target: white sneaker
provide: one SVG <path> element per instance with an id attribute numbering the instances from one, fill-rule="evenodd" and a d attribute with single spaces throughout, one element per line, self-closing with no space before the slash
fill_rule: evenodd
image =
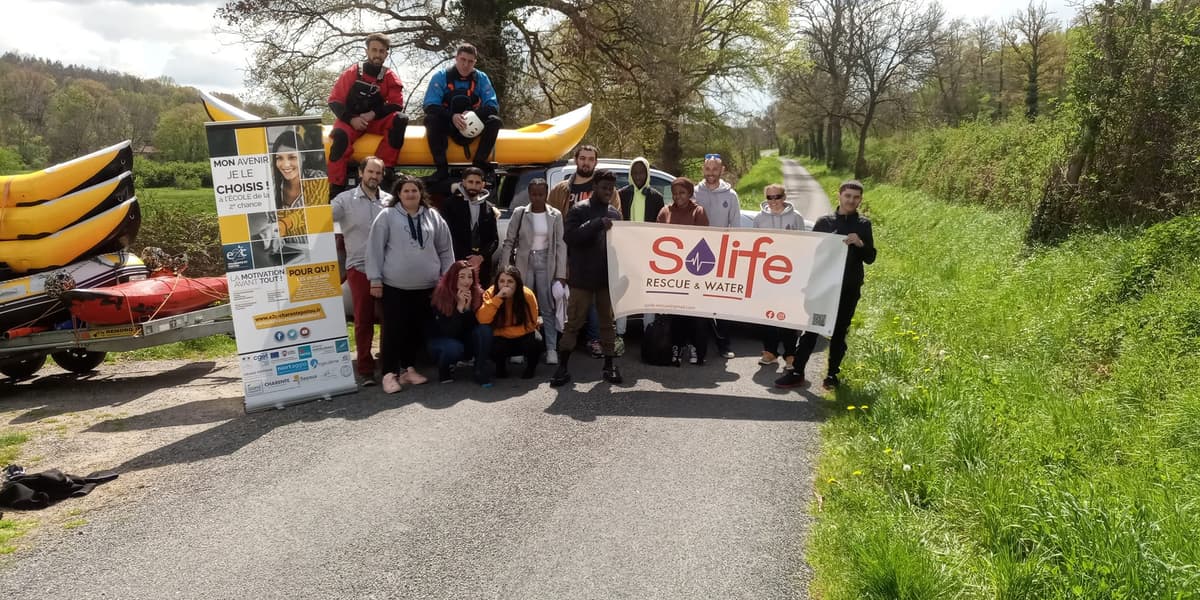
<path id="1" fill-rule="evenodd" d="M 696 354 L 696 350 L 694 346 L 690 344 L 686 346 L 686 351 L 689 357 L 687 362 L 690 364 L 697 364 L 698 360 Z"/>
<path id="2" fill-rule="evenodd" d="M 524 364 L 525 360 L 523 356 L 518 355 L 511 357 L 510 362 L 513 364 Z"/>
<path id="3" fill-rule="evenodd" d="M 558 354 L 556 350 L 547 350 L 545 361 L 547 365 L 557 365 L 559 361 L 558 360 Z"/>

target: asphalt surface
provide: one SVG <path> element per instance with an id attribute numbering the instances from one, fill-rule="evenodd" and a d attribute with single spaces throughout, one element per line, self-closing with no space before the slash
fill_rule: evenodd
<path id="1" fill-rule="evenodd" d="M 820 217 L 832 212 L 831 202 L 818 182 L 801 166 L 794 160 L 785 158 L 781 160 L 783 167 L 784 183 L 787 193 L 787 201 L 792 202 L 795 209 L 800 212 L 808 221 L 815 221 Z"/>
<path id="2" fill-rule="evenodd" d="M 129 500 L 89 514 L 87 526 L 39 539 L 37 547 L 0 565 L 0 597 L 146 598 L 806 598 L 811 573 L 805 557 L 822 400 L 810 390 L 784 391 L 769 387 L 779 370 L 757 365 L 760 347 L 749 329 L 741 329 L 732 360 L 710 359 L 708 366 L 648 367 L 636 360 L 636 343 L 621 363 L 627 383 L 617 387 L 599 381 L 601 361 L 577 356 L 572 362 L 575 384 L 556 390 L 546 384 L 552 367 L 541 366 L 536 380 L 505 379 L 486 391 L 466 381 L 413 387 L 390 397 L 374 387 L 353 395 L 253 415 L 211 416 L 212 427 L 113 466 L 126 477 L 154 473 Z M 184 368 L 156 382 L 166 387 L 211 374 Z M 823 377 L 824 356 L 814 356 L 807 369 L 810 381 Z M 789 177 L 789 198 L 796 203 L 804 186 Z M 197 424 L 183 405 L 176 412 L 181 423 Z"/>

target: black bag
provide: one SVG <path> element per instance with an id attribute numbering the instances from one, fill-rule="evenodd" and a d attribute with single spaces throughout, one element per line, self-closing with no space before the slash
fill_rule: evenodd
<path id="1" fill-rule="evenodd" d="M 657 319 L 648 325 L 644 329 L 641 345 L 642 360 L 645 364 L 661 366 L 670 366 L 673 362 L 673 353 L 670 320 L 666 315 L 659 315 Z"/>

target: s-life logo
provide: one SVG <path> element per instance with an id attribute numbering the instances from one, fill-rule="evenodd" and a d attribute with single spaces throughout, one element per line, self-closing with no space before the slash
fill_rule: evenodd
<path id="1" fill-rule="evenodd" d="M 685 269 L 694 276 L 709 276 L 732 281 L 743 280 L 745 287 L 745 298 L 753 297 L 754 284 L 760 277 L 770 283 L 780 285 L 790 281 L 793 264 L 787 256 L 780 254 L 768 254 L 764 246 L 768 247 L 775 242 L 770 236 L 759 236 L 753 241 L 750 249 L 743 249 L 741 241 L 735 240 L 731 242 L 729 234 L 723 234 L 716 252 L 713 251 L 707 240 L 702 239 L 691 249 L 684 254 L 685 243 L 677 236 L 662 236 L 652 243 L 652 257 L 648 265 L 653 272 L 663 275 L 673 275 Z"/>

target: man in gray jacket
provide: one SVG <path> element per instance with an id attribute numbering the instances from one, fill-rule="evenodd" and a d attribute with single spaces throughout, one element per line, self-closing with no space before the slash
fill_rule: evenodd
<path id="1" fill-rule="evenodd" d="M 723 160 L 719 154 L 706 154 L 703 166 L 704 182 L 696 187 L 693 200 L 704 209 L 711 227 L 724 228 L 741 227 L 741 215 L 738 195 L 729 183 L 720 178 L 724 172 Z M 727 331 L 729 326 L 722 320 L 713 319 L 714 338 L 719 354 L 726 359 L 734 357 Z M 689 361 L 695 362 L 696 356 L 694 351 Z"/>
<path id="2" fill-rule="evenodd" d="M 392 196 L 379 188 L 384 172 L 384 162 L 376 156 L 369 156 L 359 166 L 360 185 L 338 194 L 332 201 L 333 216 L 341 231 L 338 241 L 345 249 L 346 278 L 350 287 L 352 299 L 358 373 L 364 386 L 374 385 L 375 361 L 372 352 L 375 325 L 380 312 L 377 308 L 378 301 L 370 293 L 370 284 L 365 273 L 367 242 L 372 223 L 383 208 L 391 204 Z"/>

